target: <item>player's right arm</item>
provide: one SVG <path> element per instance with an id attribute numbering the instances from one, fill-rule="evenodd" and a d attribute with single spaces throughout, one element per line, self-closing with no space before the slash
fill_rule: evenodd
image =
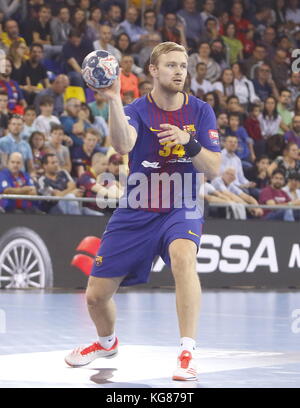
<path id="1" fill-rule="evenodd" d="M 109 105 L 109 136 L 113 147 L 119 154 L 124 155 L 130 152 L 133 148 L 136 142 L 137 137 L 137 133 L 135 128 L 129 124 L 127 119 L 125 115 L 120 93 L 120 78 L 118 78 L 110 87 L 101 89 L 97 89 L 90 86 L 92 90 L 99 93 L 104 96 L 107 100 Z"/>

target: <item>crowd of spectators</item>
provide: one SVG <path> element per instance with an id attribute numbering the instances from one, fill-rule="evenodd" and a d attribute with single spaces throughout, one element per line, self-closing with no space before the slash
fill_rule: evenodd
<path id="1" fill-rule="evenodd" d="M 162 41 L 173 41 L 184 46 L 189 54 L 188 74 L 185 91 L 209 103 L 215 111 L 222 150 L 221 175 L 213 180 L 207 180 L 201 194 L 208 203 L 229 203 L 227 210 L 209 207 L 209 215 L 241 218 L 253 218 L 299 220 L 299 210 L 263 209 L 255 207 L 258 203 L 275 206 L 288 203 L 300 207 L 300 72 L 293 68 L 293 50 L 300 47 L 300 5 L 298 0 L 181 0 L 0 0 L 0 154 L 0 193 L 10 194 L 79 197 L 120 197 L 124 188 L 119 182 L 107 183 L 101 182 L 101 174 L 107 171 L 117 175 L 118 165 L 126 165 L 128 159 L 116 153 L 110 144 L 107 101 L 86 87 L 81 75 L 81 65 L 85 56 L 92 50 L 105 49 L 117 58 L 122 68 L 121 79 L 121 95 L 124 106 L 152 90 L 152 80 L 148 70 L 149 59 L 152 49 Z M 80 205 L 76 201 L 0 200 L 0 212 L 35 212 L 102 215 L 102 211 L 93 202 Z M 252 208 L 245 210 L 245 204 L 253 204 Z"/>

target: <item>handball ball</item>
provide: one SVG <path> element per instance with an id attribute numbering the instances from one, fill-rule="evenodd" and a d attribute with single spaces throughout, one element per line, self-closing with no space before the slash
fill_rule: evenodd
<path id="1" fill-rule="evenodd" d="M 111 54 L 106 51 L 102 50 L 97 50 L 88 54 L 85 58 L 82 65 L 82 74 L 83 78 L 87 84 L 95 88 L 104 88 L 109 87 L 118 76 L 119 70 L 119 65 L 117 59 Z"/>

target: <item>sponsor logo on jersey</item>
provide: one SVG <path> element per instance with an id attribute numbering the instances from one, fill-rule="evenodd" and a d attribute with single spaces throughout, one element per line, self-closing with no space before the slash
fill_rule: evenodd
<path id="1" fill-rule="evenodd" d="M 103 256 L 98 256 L 95 258 L 95 262 L 97 266 L 100 266 L 102 264 L 103 260 Z"/>
<path id="2" fill-rule="evenodd" d="M 219 138 L 218 131 L 216 130 L 208 130 L 209 137 L 212 143 L 216 145 L 220 144 L 219 143 Z"/>
<path id="3" fill-rule="evenodd" d="M 142 162 L 142 166 L 147 168 L 148 167 L 155 168 L 159 168 L 161 167 L 159 162 L 149 162 L 145 160 Z"/>

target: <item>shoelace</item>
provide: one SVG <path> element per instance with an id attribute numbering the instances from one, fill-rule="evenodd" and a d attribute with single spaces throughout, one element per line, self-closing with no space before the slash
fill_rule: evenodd
<path id="1" fill-rule="evenodd" d="M 99 343 L 96 342 L 94 343 L 90 346 L 81 351 L 82 356 L 83 355 L 100 350 L 100 346 Z"/>

